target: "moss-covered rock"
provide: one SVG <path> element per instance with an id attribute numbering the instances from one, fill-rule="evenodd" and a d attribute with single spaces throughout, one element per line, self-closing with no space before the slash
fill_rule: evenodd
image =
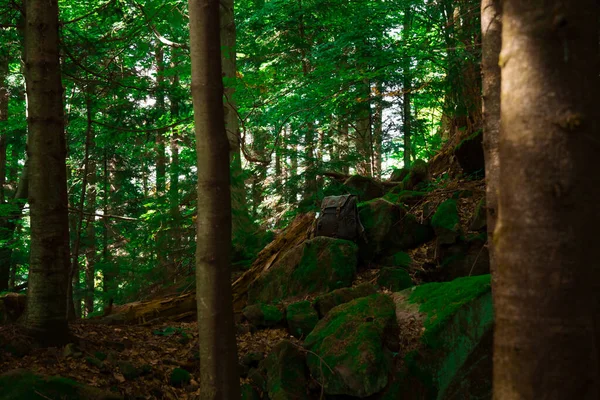
<path id="1" fill-rule="evenodd" d="M 267 390 L 270 400 L 296 400 L 309 399 L 307 392 L 307 374 L 305 357 L 302 351 L 289 341 L 285 340 L 277 344 L 264 362 L 264 367 L 266 371 L 267 381 Z"/>
<path id="2" fill-rule="evenodd" d="M 469 226 L 469 229 L 473 231 L 479 231 L 484 229 L 487 225 L 487 210 L 486 206 L 485 197 L 479 201 L 471 218 Z"/>
<path id="3" fill-rule="evenodd" d="M 319 318 L 323 318 L 330 310 L 340 305 L 362 297 L 366 297 L 376 293 L 377 291 L 373 285 L 369 283 L 364 283 L 355 287 L 338 289 L 326 294 L 316 297 L 313 306 L 318 313 Z"/>
<path id="4" fill-rule="evenodd" d="M 431 223 L 436 235 L 438 245 L 454 243 L 460 235 L 461 228 L 460 227 L 460 218 L 458 212 L 456 200 L 452 199 L 448 199 L 439 205 L 432 219 Z"/>
<path id="5" fill-rule="evenodd" d="M 265 328 L 274 326 L 280 323 L 284 317 L 283 313 L 277 306 L 260 303 L 257 303 L 244 308 L 242 312 L 243 315 L 250 323 L 258 328 Z"/>
<path id="6" fill-rule="evenodd" d="M 385 199 L 393 203 L 400 204 L 412 205 L 416 204 L 421 201 L 427 193 L 426 192 L 418 191 L 404 190 L 401 184 L 392 189 L 386 194 L 382 197 Z"/>
<path id="7" fill-rule="evenodd" d="M 0 295 L 0 324 L 16 322 L 18 318 L 22 315 L 25 309 L 26 303 L 26 295 L 14 293 L 5 293 Z"/>
<path id="8" fill-rule="evenodd" d="M 411 277 L 405 269 L 401 268 L 391 268 L 387 267 L 381 269 L 378 278 L 377 282 L 380 287 L 388 289 L 395 292 L 403 290 L 410 287 L 414 285 Z"/>
<path id="9" fill-rule="evenodd" d="M 404 177 L 402 181 L 402 186 L 403 190 L 415 190 L 423 182 L 427 181 L 429 173 L 428 164 L 423 160 L 419 159 L 414 161 L 413 165 L 411 166 L 409 174 Z"/>
<path id="10" fill-rule="evenodd" d="M 30 400 L 55 399 L 72 400 L 114 400 L 123 399 L 119 395 L 102 391 L 96 388 L 90 387 L 69 379 L 57 376 L 51 377 L 46 377 L 34 374 L 25 370 L 14 370 L 0 375 L 0 397 L 4 400 L 21 400 L 25 399 Z"/>
<path id="11" fill-rule="evenodd" d="M 400 182 L 409 174 L 410 170 L 409 168 L 404 168 L 398 169 L 394 168 L 390 176 L 389 181 L 392 182 Z"/>
<path id="12" fill-rule="evenodd" d="M 433 231 L 429 225 L 419 223 L 414 215 L 408 213 L 404 207 L 390 202 L 384 199 L 376 199 L 359 205 L 359 215 L 365 230 L 367 242 L 361 242 L 359 253 L 361 258 L 365 261 L 378 261 L 393 255 L 397 252 L 417 247 L 433 238 Z"/>
<path id="13" fill-rule="evenodd" d="M 264 274 L 251 284 L 248 295 L 249 303 L 261 302 L 269 303 L 289 297 L 323 293 L 336 289 L 350 286 L 356 274 L 358 248 L 354 242 L 326 237 L 318 237 L 308 240 L 290 250 L 274 265 Z"/>
<path id="14" fill-rule="evenodd" d="M 344 187 L 346 187 L 350 193 L 358 196 L 359 201 L 367 201 L 383 196 L 385 192 L 383 185 L 371 178 L 358 175 L 353 175 L 347 179 L 344 183 Z"/>
<path id="15" fill-rule="evenodd" d="M 313 330 L 319 319 L 317 312 L 312 306 L 309 301 L 302 301 L 293 303 L 288 306 L 286 312 L 289 333 L 298 338 L 305 337 Z"/>
<path id="16" fill-rule="evenodd" d="M 389 391 L 399 388 L 404 392 L 413 393 L 412 399 L 487 399 L 491 392 L 491 360 L 492 352 L 491 335 L 493 328 L 493 312 L 490 279 L 489 275 L 457 279 L 451 282 L 427 284 L 398 293 L 395 297 L 396 309 L 404 310 L 405 318 L 415 318 L 422 321 L 424 330 L 417 348 L 405 355 L 404 362 L 405 367 L 397 373 Z M 413 310 L 416 314 L 412 315 L 406 310 Z"/>
<path id="17" fill-rule="evenodd" d="M 180 368 L 174 368 L 171 373 L 169 381 L 172 387 L 183 387 L 191 382 L 191 374 L 187 370 Z"/>
<path id="18" fill-rule="evenodd" d="M 330 395 L 344 395 L 364 397 L 380 392 L 388 384 L 388 376 L 392 369 L 392 352 L 397 351 L 398 337 L 394 304 L 390 297 L 380 294 L 376 294 L 358 299 L 337 307 L 330 311 L 324 319 L 319 322 L 313 331 L 305 340 L 305 347 L 310 351 L 307 355 L 307 362 L 312 376 L 323 385 L 324 393 Z"/>
<path id="19" fill-rule="evenodd" d="M 484 154 L 482 145 L 483 135 L 482 130 L 479 130 L 463 140 L 455 147 L 454 152 L 456 159 L 463 170 L 467 174 L 484 174 L 485 166 Z"/>

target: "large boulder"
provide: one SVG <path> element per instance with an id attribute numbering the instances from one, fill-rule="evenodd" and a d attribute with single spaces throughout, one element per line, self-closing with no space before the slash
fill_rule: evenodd
<path id="1" fill-rule="evenodd" d="M 376 293 L 377 291 L 373 285 L 369 283 L 364 283 L 355 287 L 338 289 L 326 294 L 316 297 L 314 301 L 314 307 L 318 313 L 319 317 L 322 318 L 332 309 L 342 304 L 347 303 L 358 298 L 365 297 Z"/>
<path id="2" fill-rule="evenodd" d="M 298 338 L 305 337 L 313 330 L 319 319 L 318 313 L 313 307 L 310 301 L 301 301 L 288 305 L 286 312 L 286 317 L 290 334 Z"/>
<path id="3" fill-rule="evenodd" d="M 438 246 L 446 244 L 453 244 L 461 234 L 460 218 L 458 212 L 456 199 L 448 199 L 440 204 L 432 218 L 431 224 L 436 234 Z"/>
<path id="4" fill-rule="evenodd" d="M 7 293 L 0 296 L 0 324 L 16 322 L 18 318 L 22 315 L 25 309 L 26 303 L 26 295 L 22 294 L 12 293 Z"/>
<path id="5" fill-rule="evenodd" d="M 384 199 L 376 199 L 359 205 L 359 215 L 366 232 L 367 243 L 360 242 L 360 257 L 366 261 L 377 261 L 401 251 L 417 247 L 433 238 L 433 231 L 429 225 L 419 223 L 414 215 L 408 213 L 404 207 L 390 202 Z"/>
<path id="6" fill-rule="evenodd" d="M 117 394 L 101 391 L 100 389 L 85 385 L 69 379 L 58 376 L 48 377 L 34 374 L 29 371 L 20 369 L 11 371 L 0 375 L 1 398 L 6 400 L 31 399 L 53 399 L 76 400 L 116 400 L 123 398 Z"/>
<path id="7" fill-rule="evenodd" d="M 372 178 L 362 176 L 358 175 L 353 175 L 344 182 L 344 186 L 349 192 L 358 196 L 359 201 L 367 201 L 383 196 L 385 192 L 383 185 Z"/>
<path id="8" fill-rule="evenodd" d="M 422 329 L 413 329 L 421 336 L 400 355 L 404 357 L 403 367 L 396 373 L 393 381 L 382 398 L 391 399 L 402 393 L 410 393 L 409 400 L 491 399 L 493 314 L 490 275 L 462 278 L 446 283 L 430 283 L 394 294 L 399 326 L 401 330 L 418 320 L 422 325 Z"/>
<path id="9" fill-rule="evenodd" d="M 406 190 L 403 189 L 403 185 L 400 184 L 393 188 L 387 193 L 382 197 L 391 202 L 398 204 L 415 205 L 422 201 L 425 196 L 426 196 L 426 192 Z"/>
<path id="10" fill-rule="evenodd" d="M 266 371 L 266 386 L 268 394 L 270 400 L 298 400 L 309 399 L 307 392 L 307 372 L 306 368 L 305 357 L 302 351 L 289 341 L 285 340 L 277 344 L 269 355 L 264 361 L 262 366 Z"/>
<path id="11" fill-rule="evenodd" d="M 248 293 L 248 300 L 250 304 L 258 302 L 270 303 L 290 297 L 324 293 L 340 288 L 350 286 L 356 274 L 358 248 L 353 242 L 326 237 L 317 237 L 312 240 L 308 240 L 293 248 L 250 285 Z"/>
<path id="12" fill-rule="evenodd" d="M 358 397 L 366 397 L 377 393 L 386 387 L 393 365 L 393 352 L 398 351 L 398 335 L 394 303 L 390 297 L 382 294 L 376 294 L 355 300 L 332 309 L 317 325 L 313 331 L 306 339 L 304 345 L 308 351 L 307 362 L 312 376 L 323 386 L 324 393 L 328 395 L 346 395 Z"/>

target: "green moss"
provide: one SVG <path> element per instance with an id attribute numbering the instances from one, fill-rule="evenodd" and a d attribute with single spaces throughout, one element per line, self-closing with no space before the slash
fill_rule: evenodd
<path id="1" fill-rule="evenodd" d="M 241 387 L 241 399 L 244 400 L 260 400 L 260 396 L 256 389 L 251 385 L 249 384 L 243 384 Z"/>
<path id="2" fill-rule="evenodd" d="M 412 292 L 409 299 L 410 303 L 416 303 L 420 304 L 419 311 L 426 315 L 425 324 L 426 331 L 423 337 L 424 342 L 434 347 L 439 344 L 437 337 L 439 333 L 445 326 L 453 315 L 464 305 L 471 302 L 476 298 L 482 295 L 490 292 L 491 282 L 490 274 L 472 277 L 458 278 L 451 282 L 439 283 L 430 283 L 416 287 Z"/>
<path id="3" fill-rule="evenodd" d="M 179 368 L 174 368 L 170 376 L 170 384 L 175 387 L 182 387 L 190 383 L 191 379 L 191 374 L 187 371 L 185 369 Z"/>
<path id="4" fill-rule="evenodd" d="M 245 307 L 242 312 L 245 318 L 251 323 L 257 327 L 268 327 L 275 326 L 283 320 L 284 316 L 282 311 L 276 306 L 262 303 L 258 303 Z"/>
<path id="5" fill-rule="evenodd" d="M 460 223 L 460 219 L 458 213 L 456 200 L 452 199 L 448 199 L 439 205 L 432 219 L 432 226 L 435 228 L 442 228 L 453 231 L 457 230 Z"/>
<path id="6" fill-rule="evenodd" d="M 323 384 L 326 395 L 344 394 L 352 396 L 365 397 L 378 392 L 386 386 L 389 372 L 392 366 L 391 352 L 386 345 L 386 334 L 392 332 L 395 325 L 395 309 L 393 301 L 387 296 L 380 294 L 370 295 L 339 306 L 330 311 L 305 340 L 305 347 L 310 351 L 307 356 L 307 362 L 313 377 Z M 344 371 L 343 375 L 333 371 Z"/>
<path id="7" fill-rule="evenodd" d="M 408 190 L 404 190 L 400 184 L 386 194 L 383 198 L 391 202 L 396 204 L 407 203 L 413 203 L 417 202 L 421 199 L 428 193 L 425 192 Z"/>
<path id="8" fill-rule="evenodd" d="M 358 298 L 365 297 L 376 293 L 377 291 L 373 285 L 369 283 L 364 283 L 355 287 L 338 289 L 326 294 L 316 297 L 314 301 L 314 307 L 317 311 L 319 316 L 323 317 L 333 308 Z"/>
<path id="9" fill-rule="evenodd" d="M 43 377 L 24 370 L 14 370 L 0 376 L 0 380 L 1 396 L 3 400 L 20 400 L 24 399 L 33 400 L 51 399 L 72 400 L 107 400 L 122 399 L 117 395 L 103 392 L 98 389 L 90 387 L 66 378 L 56 376 L 54 377 Z"/>

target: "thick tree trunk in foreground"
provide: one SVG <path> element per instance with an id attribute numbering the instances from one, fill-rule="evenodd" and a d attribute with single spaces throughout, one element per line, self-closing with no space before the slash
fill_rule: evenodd
<path id="1" fill-rule="evenodd" d="M 198 206 L 196 266 L 197 296 L 200 353 L 200 388 L 203 399 L 240 399 L 238 363 L 234 327 L 230 278 L 229 254 L 231 239 L 231 216 L 229 154 L 229 145 L 224 124 L 223 95 L 219 25 L 219 0 L 189 0 L 190 30 L 190 45 L 192 65 L 192 93 L 194 110 L 198 171 Z"/>
<path id="2" fill-rule="evenodd" d="M 499 217 L 495 233 L 497 266 L 494 292 L 496 312 L 494 355 L 494 400 L 529 399 L 600 399 L 600 307 L 600 267 L 597 254 L 597 230 L 600 225 L 600 116 L 596 98 L 600 88 L 598 73 L 598 2 L 593 0 L 567 2 L 554 0 L 535 1 L 507 0 L 503 4 L 501 111 Z"/>
<path id="3" fill-rule="evenodd" d="M 31 246 L 27 309 L 23 325 L 44 344 L 60 344 L 68 341 L 67 306 L 67 290 L 69 263 L 69 243 L 66 170 L 65 162 L 66 150 L 62 97 L 63 92 L 60 73 L 58 42 L 58 0 L 27 0 L 26 5 L 26 15 L 25 72 L 28 100 L 29 154 L 29 196 L 31 228 Z"/>
<path id="4" fill-rule="evenodd" d="M 500 98 L 501 80 L 500 67 L 498 63 L 502 44 L 501 5 L 501 0 L 483 0 L 481 5 L 482 51 L 483 114 L 483 143 L 485 159 L 486 196 L 488 244 L 492 271 L 495 265 L 493 233 L 496 225 L 498 210 L 498 200 L 499 160 L 498 147 L 500 124 Z"/>

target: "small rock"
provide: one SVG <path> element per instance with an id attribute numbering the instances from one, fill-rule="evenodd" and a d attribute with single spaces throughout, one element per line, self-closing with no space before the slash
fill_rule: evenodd
<path id="1" fill-rule="evenodd" d="M 371 283 L 364 283 L 352 288 L 344 288 L 335 290 L 327 294 L 315 298 L 314 303 L 314 307 L 317 311 L 320 318 L 322 318 L 333 308 L 356 299 L 374 294 L 378 291 L 376 289 Z"/>
<path id="2" fill-rule="evenodd" d="M 394 292 L 400 291 L 410 287 L 414 285 L 411 278 L 409 274 L 405 269 L 401 268 L 382 268 L 377 281 L 379 286 L 390 290 Z"/>
<path id="3" fill-rule="evenodd" d="M 245 318 L 253 325 L 259 328 L 265 328 L 275 326 L 283 320 L 284 316 L 281 310 L 277 306 L 258 303 L 246 307 L 242 312 Z"/>
<path id="4" fill-rule="evenodd" d="M 180 368 L 175 368 L 172 372 L 170 376 L 170 382 L 171 386 L 176 387 L 184 387 L 191 382 L 191 374 L 184 369 Z"/>
<path id="5" fill-rule="evenodd" d="M 129 380 L 133 380 L 140 376 L 142 373 L 142 371 L 136 367 L 130 362 L 124 361 L 118 362 L 118 366 L 121 372 L 125 379 Z"/>

